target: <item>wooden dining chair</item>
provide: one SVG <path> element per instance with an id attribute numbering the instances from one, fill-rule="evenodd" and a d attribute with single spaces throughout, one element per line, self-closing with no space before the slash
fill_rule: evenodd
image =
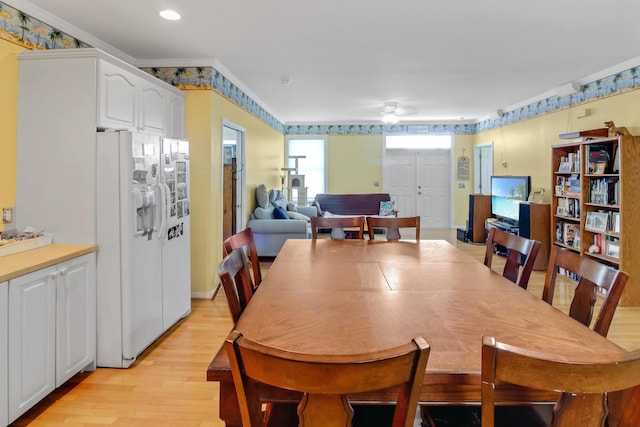
<path id="1" fill-rule="evenodd" d="M 605 289 L 604 298 L 593 328 L 597 332 L 606 338 L 619 301 L 629 276 L 627 273 L 614 269 L 586 256 L 581 256 L 571 251 L 560 249 L 556 245 L 552 246 L 543 289 L 542 299 L 548 303 L 553 304 L 558 269 L 562 268 L 578 275 L 579 279 L 573 297 L 569 312 L 570 316 L 587 326 L 591 324 L 598 288 Z"/>
<path id="2" fill-rule="evenodd" d="M 608 410 L 607 393 L 633 389 L 640 384 L 640 350 L 627 353 L 622 360 L 605 363 L 580 361 L 576 362 L 560 358 L 551 352 L 547 353 L 520 348 L 496 341 L 494 337 L 483 336 L 482 345 L 481 398 L 482 427 L 492 427 L 496 425 L 503 425 L 496 414 L 495 400 L 496 388 L 500 388 L 502 382 L 542 390 L 563 392 L 554 409 L 550 427 L 587 427 L 604 426 Z M 619 426 L 637 425 L 638 420 L 628 420 L 623 412 L 617 420 Z"/>
<path id="3" fill-rule="evenodd" d="M 317 239 L 317 232 L 318 228 L 332 228 L 331 239 L 345 239 L 344 228 L 357 228 L 357 239 L 363 239 L 365 219 L 364 216 L 346 216 L 344 217 L 310 217 L 312 234 L 312 239 Z"/>
<path id="4" fill-rule="evenodd" d="M 374 240 L 375 238 L 374 228 L 387 228 L 386 236 L 389 241 L 402 239 L 398 228 L 415 228 L 415 237 L 416 241 L 420 241 L 420 216 L 408 217 L 394 217 L 390 216 L 386 217 L 379 217 L 371 216 L 366 218 L 368 233 L 370 240 Z"/>
<path id="5" fill-rule="evenodd" d="M 232 250 L 223 260 L 217 268 L 218 275 L 223 287 L 234 323 L 238 320 L 254 293 L 254 287 L 248 267 L 248 262 L 243 248 L 238 248 Z"/>
<path id="6" fill-rule="evenodd" d="M 285 389 L 302 392 L 302 397 L 297 409 L 300 426 L 311 427 L 344 427 L 352 425 L 353 410 L 346 395 L 398 386 L 397 402 L 394 411 L 392 427 L 409 427 L 413 426 L 420 391 L 427 363 L 430 347 L 422 337 L 415 338 L 409 343 L 399 347 L 368 354 L 344 355 L 327 355 L 295 353 L 265 346 L 244 337 L 237 331 L 232 331 L 225 342 L 244 427 L 261 427 L 265 425 L 257 384 L 262 383 Z"/>
<path id="7" fill-rule="evenodd" d="M 243 248 L 249 259 L 253 275 L 253 283 L 254 287 L 259 286 L 262 281 L 262 277 L 260 267 L 258 255 L 251 228 L 245 228 L 245 229 L 225 239 L 223 243 L 223 256 L 227 256 L 234 249 L 239 248 Z"/>
<path id="8" fill-rule="evenodd" d="M 495 228 L 491 228 L 486 244 L 484 263 L 487 267 L 491 267 L 496 244 L 507 249 L 507 257 L 503 272 L 504 277 L 517 284 L 523 289 L 527 289 L 532 270 L 541 245 L 541 242 L 514 235 Z M 520 273 L 520 267 L 522 263 L 522 270 Z"/>

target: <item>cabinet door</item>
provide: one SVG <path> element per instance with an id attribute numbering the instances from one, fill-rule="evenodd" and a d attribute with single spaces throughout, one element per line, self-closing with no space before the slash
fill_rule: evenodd
<path id="1" fill-rule="evenodd" d="M 9 341 L 11 345 L 8 352 L 9 374 L 9 422 L 13 421 L 56 388 L 55 387 L 55 267 L 50 267 L 13 279 L 9 281 Z"/>
<path id="2" fill-rule="evenodd" d="M 141 82 L 139 90 L 140 101 L 139 124 L 138 129 L 143 132 L 157 134 L 163 136 L 165 131 L 167 96 L 165 91 L 158 87 L 146 82 Z"/>
<path id="3" fill-rule="evenodd" d="M 9 424 L 8 409 L 8 362 L 7 358 L 8 338 L 8 282 L 0 282 L 0 348 L 5 350 L 0 352 L 0 425 L 4 426 Z"/>
<path id="4" fill-rule="evenodd" d="M 136 122 L 136 76 L 110 63 L 101 60 L 99 63 L 98 76 L 98 88 L 99 92 L 98 101 L 98 127 L 116 129 L 135 130 Z"/>
<path id="5" fill-rule="evenodd" d="M 79 257 L 58 265 L 57 272 L 57 283 L 56 356 L 56 388 L 61 385 L 74 375 L 85 368 L 95 370 L 96 346 L 96 259 L 94 253 Z"/>
<path id="6" fill-rule="evenodd" d="M 185 138 L 185 100 L 182 96 L 171 94 L 168 101 L 167 124 L 166 135 L 167 137 L 180 139 Z"/>

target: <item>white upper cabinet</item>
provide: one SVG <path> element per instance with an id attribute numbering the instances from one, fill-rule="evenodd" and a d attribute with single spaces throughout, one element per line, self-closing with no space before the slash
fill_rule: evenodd
<path id="1" fill-rule="evenodd" d="M 38 51 L 27 51 L 19 53 L 20 67 L 19 86 L 21 103 L 30 109 L 24 113 L 29 115 L 43 99 L 57 100 L 62 105 L 67 104 L 69 100 L 79 100 L 55 113 L 59 119 L 67 118 L 74 120 L 73 129 L 110 129 L 149 133 L 165 137 L 184 138 L 185 102 L 185 93 L 131 65 L 96 49 L 77 49 Z M 90 120 L 84 119 L 89 110 L 94 111 L 95 117 Z M 69 126 L 68 122 L 59 120 L 61 126 Z M 74 84 L 56 84 L 56 82 L 71 82 Z"/>
<path id="2" fill-rule="evenodd" d="M 99 88 L 98 119 L 98 127 L 104 128 L 127 129 L 133 129 L 136 125 L 136 89 L 133 75 L 112 64 L 105 61 L 100 61 L 98 68 L 99 75 L 98 84 Z"/>

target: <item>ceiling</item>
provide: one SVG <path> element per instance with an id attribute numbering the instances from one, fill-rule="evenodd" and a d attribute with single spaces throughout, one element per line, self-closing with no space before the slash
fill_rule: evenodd
<path id="1" fill-rule="evenodd" d="M 640 0 L 540 0 L 527 2 L 510 0 L 457 0 L 441 1 L 409 0 L 246 0 L 240 1 L 180 0 L 2 0 L 11 5 L 86 42 L 140 66 L 213 66 L 284 124 L 321 123 L 380 123 L 384 102 L 395 101 L 407 114 L 401 117 L 402 122 L 417 123 L 476 122 L 496 115 L 497 111 L 553 95 L 555 89 L 570 82 L 586 83 L 592 77 L 640 65 L 640 33 L 637 29 Z M 160 9 L 173 8 L 183 16 L 180 21 L 167 21 L 157 16 Z"/>

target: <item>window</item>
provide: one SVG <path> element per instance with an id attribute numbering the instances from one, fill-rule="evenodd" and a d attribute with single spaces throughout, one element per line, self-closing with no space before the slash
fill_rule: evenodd
<path id="1" fill-rule="evenodd" d="M 325 193 L 326 171 L 326 138 L 321 136 L 312 137 L 291 136 L 287 138 L 285 157 L 286 156 L 287 167 L 291 168 L 295 167 L 296 159 L 289 158 L 289 156 L 306 156 L 303 158 L 298 158 L 298 175 L 304 175 L 307 189 L 307 200 L 313 200 L 317 193 Z"/>
<path id="2" fill-rule="evenodd" d="M 451 135 L 440 135 L 418 134 L 410 134 L 408 135 L 385 135 L 385 149 L 411 149 L 415 150 L 436 149 L 452 149 L 452 139 Z"/>

